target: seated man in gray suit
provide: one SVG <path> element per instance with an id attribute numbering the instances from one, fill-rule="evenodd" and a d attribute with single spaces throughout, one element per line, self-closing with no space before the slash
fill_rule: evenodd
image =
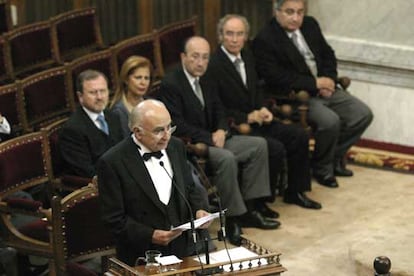
<path id="1" fill-rule="evenodd" d="M 101 203 L 103 221 L 107 224 L 115 235 L 117 254 L 120 259 L 130 265 L 134 265 L 137 257 L 145 256 L 145 250 L 158 250 L 164 255 L 174 255 L 181 257 L 193 255 L 195 251 L 194 242 L 191 231 L 171 230 L 172 226 L 177 226 L 190 221 L 192 217 L 199 218 L 208 215 L 207 208 L 207 203 L 195 187 L 186 159 L 186 150 L 182 141 L 170 136 L 175 129 L 171 124 L 171 117 L 163 103 L 156 100 L 144 100 L 133 109 L 129 117 L 129 125 L 132 135 L 128 137 L 105 153 L 98 163 L 98 184 Z M 209 223 L 201 227 L 207 228 Z"/>
<path id="2" fill-rule="evenodd" d="M 118 142 L 123 138 L 122 130 L 118 118 L 109 111 L 105 110 L 107 106 L 109 98 L 109 94 L 108 83 L 106 77 L 103 73 L 92 70 L 86 70 L 79 75 L 77 81 L 77 93 L 80 105 L 71 116 L 62 129 L 59 134 L 58 144 L 63 161 L 66 173 L 79 176 L 91 178 L 96 174 L 96 163 L 103 153 Z"/>
<path id="3" fill-rule="evenodd" d="M 274 184 L 277 173 L 281 170 L 284 158 L 286 158 L 288 170 L 287 180 L 288 184 L 284 194 L 284 202 L 296 204 L 305 208 L 320 209 L 321 204 L 309 198 L 305 192 L 311 191 L 311 180 L 309 162 L 309 136 L 303 128 L 293 124 L 289 125 L 273 120 L 273 115 L 263 104 L 263 98 L 256 71 L 254 58 L 249 50 L 244 47 L 249 34 L 249 25 L 245 17 L 234 14 L 224 16 L 219 22 L 217 30 L 221 44 L 211 58 L 208 69 L 208 73 L 212 74 L 217 83 L 218 92 L 228 116 L 233 118 L 237 124 L 244 123 L 251 124 L 251 135 L 263 136 L 268 144 L 269 161 L 271 178 Z"/>
<path id="4" fill-rule="evenodd" d="M 256 209 L 256 202 L 270 195 L 268 162 L 266 141 L 262 137 L 242 136 L 229 136 L 227 119 L 213 82 L 203 76 L 207 69 L 210 52 L 210 45 L 203 37 L 191 37 L 185 42 L 184 51 L 181 55 L 182 66 L 171 72 L 162 79 L 159 97 L 165 104 L 169 110 L 173 120 L 177 126 L 177 136 L 190 138 L 193 143 L 207 143 L 209 152 L 208 163 L 213 173 L 213 183 L 217 186 L 224 208 L 228 208 L 226 219 L 226 232 L 231 243 L 238 245 L 240 241 L 241 227 L 256 227 L 264 229 L 276 229 L 281 223 L 264 216 Z"/>
<path id="5" fill-rule="evenodd" d="M 275 16 L 258 34 L 254 40 L 253 46 L 258 72 L 265 82 L 269 91 L 285 94 L 295 91 L 307 90 L 310 94 L 308 119 L 314 129 L 315 147 L 313 155 L 313 175 L 320 184 L 333 188 L 339 187 L 335 176 L 352 176 L 353 172 L 345 167 L 344 159 L 347 151 L 359 138 L 372 121 L 373 115 L 369 107 L 364 103 L 337 85 L 337 61 L 333 50 L 326 41 L 316 20 L 309 16 L 305 16 L 305 0 L 276 0 L 275 5 Z"/>

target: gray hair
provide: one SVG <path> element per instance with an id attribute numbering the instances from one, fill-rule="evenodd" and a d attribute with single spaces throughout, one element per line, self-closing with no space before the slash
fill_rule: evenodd
<path id="1" fill-rule="evenodd" d="M 284 4 L 284 3 L 288 1 L 293 1 L 291 0 L 276 0 L 274 3 L 274 9 L 277 10 L 281 8 Z M 305 4 L 306 4 L 306 0 L 292 0 L 295 1 L 301 1 Z"/>
<path id="2" fill-rule="evenodd" d="M 225 24 L 231 19 L 236 18 L 242 21 L 245 27 L 245 31 L 246 33 L 245 35 L 246 39 L 248 38 L 250 30 L 250 26 L 248 20 L 244 16 L 236 14 L 228 14 L 226 15 L 220 19 L 217 25 L 217 34 L 218 40 L 221 44 L 222 43 L 223 29 Z"/>

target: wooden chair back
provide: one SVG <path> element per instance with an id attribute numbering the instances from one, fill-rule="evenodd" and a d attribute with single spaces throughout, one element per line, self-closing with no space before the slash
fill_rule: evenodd
<path id="1" fill-rule="evenodd" d="M 180 21 L 174 22 L 161 28 L 158 33 L 160 46 L 161 59 L 163 67 L 163 72 L 167 71 L 176 65 L 180 63 L 180 54 L 183 50 L 184 44 L 186 40 L 190 37 L 195 35 L 198 33 L 197 28 L 198 16 L 191 17 L 193 18 Z"/>
<path id="2" fill-rule="evenodd" d="M 90 185 L 73 192 L 62 199 L 56 195 L 52 200 L 52 216 L 53 234 L 54 258 L 58 275 L 65 275 L 67 261 L 73 261 L 77 262 L 97 257 L 103 257 L 110 256 L 115 254 L 114 241 L 111 234 L 101 220 L 97 186 Z"/>
<path id="3" fill-rule="evenodd" d="M 13 78 L 13 76 L 11 66 L 11 58 L 9 48 L 8 41 L 5 36 L 0 36 L 0 84 L 10 82 Z"/>
<path id="4" fill-rule="evenodd" d="M 11 9 L 11 5 L 10 0 L 0 0 L 0 35 L 3 33 L 10 31 L 12 28 Z"/>
<path id="5" fill-rule="evenodd" d="M 119 74 L 123 64 L 130 56 L 135 55 L 142 56 L 148 58 L 152 64 L 154 68 L 154 78 L 156 79 L 160 78 L 163 74 L 160 56 L 159 48 L 159 44 L 158 37 L 156 32 L 152 32 L 147 34 L 139 35 L 133 37 L 122 41 L 113 46 L 113 51 L 115 62 L 115 68 L 117 73 Z"/>
<path id="6" fill-rule="evenodd" d="M 66 66 L 57 67 L 37 73 L 20 81 L 20 92 L 22 96 L 26 122 L 24 122 L 24 128 L 28 131 L 38 130 L 42 127 L 61 118 L 69 116 L 73 109 L 74 109 L 73 104 L 74 103 L 70 79 Z"/>
<path id="7" fill-rule="evenodd" d="M 50 124 L 45 126 L 41 129 L 44 133 L 48 140 L 50 149 L 50 155 L 52 167 L 53 176 L 51 182 L 53 191 L 60 194 L 63 190 L 65 193 L 72 192 L 89 184 L 87 183 L 91 183 L 92 179 L 73 175 L 68 175 L 64 174 L 64 163 L 59 150 L 59 132 L 64 125 L 68 119 L 68 117 L 65 117 Z"/>
<path id="8" fill-rule="evenodd" d="M 22 135 L 4 142 L 0 144 L 0 200 L 18 191 L 26 189 L 40 184 L 49 182 L 52 174 L 48 141 L 42 132 L 33 132 L 33 133 Z"/>
<path id="9" fill-rule="evenodd" d="M 13 77 L 18 78 L 22 78 L 35 72 L 38 72 L 57 64 L 58 62 L 56 45 L 53 43 L 50 25 L 50 21 L 42 21 L 15 28 L 9 32 L 5 34 L 6 38 L 8 41 L 11 60 L 11 66 Z"/>
<path id="10" fill-rule="evenodd" d="M 72 85 L 72 92 L 75 103 L 78 103 L 78 97 L 76 93 L 76 82 L 78 75 L 82 72 L 87 69 L 92 69 L 97 70 L 103 73 L 108 79 L 108 86 L 111 92 L 110 96 L 112 95 L 114 90 L 117 86 L 117 72 L 115 67 L 113 58 L 112 49 L 107 49 L 100 51 L 96 52 L 87 54 L 74 60 L 68 64 L 68 66 L 70 73 Z"/>
<path id="11" fill-rule="evenodd" d="M 87 53 L 93 52 L 100 49 L 103 49 L 104 45 L 98 20 L 95 7 L 87 7 L 89 8 L 78 9 L 63 13 L 60 14 L 51 18 L 53 38 L 57 46 L 57 55 L 60 62 L 70 61 Z"/>
<path id="12" fill-rule="evenodd" d="M 2 115 L 6 117 L 12 129 L 12 132 L 17 135 L 22 134 L 23 130 L 23 122 L 26 121 L 23 109 L 22 97 L 19 94 L 19 88 L 18 81 L 14 83 L 0 86 L 0 111 Z"/>
<path id="13" fill-rule="evenodd" d="M 51 163 L 53 174 L 54 177 L 58 177 L 62 175 L 63 171 L 63 161 L 60 155 L 60 153 L 58 147 L 58 142 L 59 132 L 64 125 L 68 119 L 68 117 L 65 117 L 50 124 L 45 126 L 40 130 L 43 132 L 47 139 L 49 144 L 50 151 Z"/>
<path id="14" fill-rule="evenodd" d="M 48 240 L 49 235 L 46 226 L 47 224 L 46 219 L 51 214 L 42 208 L 42 202 L 26 199 L 17 198 L 14 194 L 35 186 L 46 185 L 50 182 L 51 176 L 51 168 L 48 144 L 46 138 L 42 132 L 34 132 L 29 134 L 24 135 L 11 139 L 0 144 L 0 227 L 2 231 L 2 243 L 8 246 L 15 248 L 20 253 L 52 258 L 52 248 Z M 35 217 L 34 221 L 22 227 L 19 227 L 13 223 L 13 218 L 20 215 Z"/>

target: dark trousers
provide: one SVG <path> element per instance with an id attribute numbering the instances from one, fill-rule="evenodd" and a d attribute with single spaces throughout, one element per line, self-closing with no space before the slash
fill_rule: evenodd
<path id="1" fill-rule="evenodd" d="M 253 134 L 264 136 L 268 143 L 269 163 L 271 178 L 272 179 L 276 178 L 283 168 L 285 160 L 287 165 L 287 187 L 285 194 L 309 191 L 311 188 L 310 165 L 309 154 L 309 135 L 301 126 L 293 124 L 286 125 L 279 122 L 273 122 L 273 123 L 254 128 Z"/>

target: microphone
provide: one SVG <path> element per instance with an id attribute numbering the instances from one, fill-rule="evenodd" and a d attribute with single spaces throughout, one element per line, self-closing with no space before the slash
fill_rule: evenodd
<path id="1" fill-rule="evenodd" d="M 222 209 L 221 200 L 216 189 L 212 186 L 208 178 L 205 174 L 203 168 L 201 168 L 201 167 L 197 161 L 195 156 L 193 155 L 191 158 L 192 164 L 197 167 L 197 171 L 201 180 L 206 184 L 207 184 L 212 191 L 216 199 L 218 204 L 219 212 L 220 230 L 218 231 L 218 235 L 217 239 L 220 241 L 223 241 L 226 252 L 229 259 L 230 265 L 230 270 L 233 271 L 233 262 L 229 253 L 227 244 L 226 239 L 225 221 L 224 212 L 225 210 Z"/>
<path id="2" fill-rule="evenodd" d="M 193 165 L 197 167 L 197 172 L 202 182 L 207 184 L 213 193 L 218 205 L 219 211 L 219 215 L 220 229 L 218 232 L 218 240 L 220 241 L 224 240 L 225 241 L 226 236 L 225 223 L 225 219 L 224 215 L 225 209 L 224 211 L 221 204 L 221 200 L 218 194 L 216 189 L 212 186 L 207 176 L 205 175 L 203 170 L 198 163 L 195 156 L 191 156 L 192 160 L 191 159 Z"/>
<path id="3" fill-rule="evenodd" d="M 192 208 L 185 196 L 176 183 L 174 179 L 167 170 L 164 165 L 164 163 L 163 161 L 159 161 L 159 165 L 163 168 L 166 173 L 171 180 L 172 183 L 175 187 L 178 192 L 183 199 L 187 207 L 190 212 L 190 225 L 192 233 L 193 241 L 196 248 L 197 240 L 197 235 L 195 229 L 194 221 L 193 212 Z"/>

